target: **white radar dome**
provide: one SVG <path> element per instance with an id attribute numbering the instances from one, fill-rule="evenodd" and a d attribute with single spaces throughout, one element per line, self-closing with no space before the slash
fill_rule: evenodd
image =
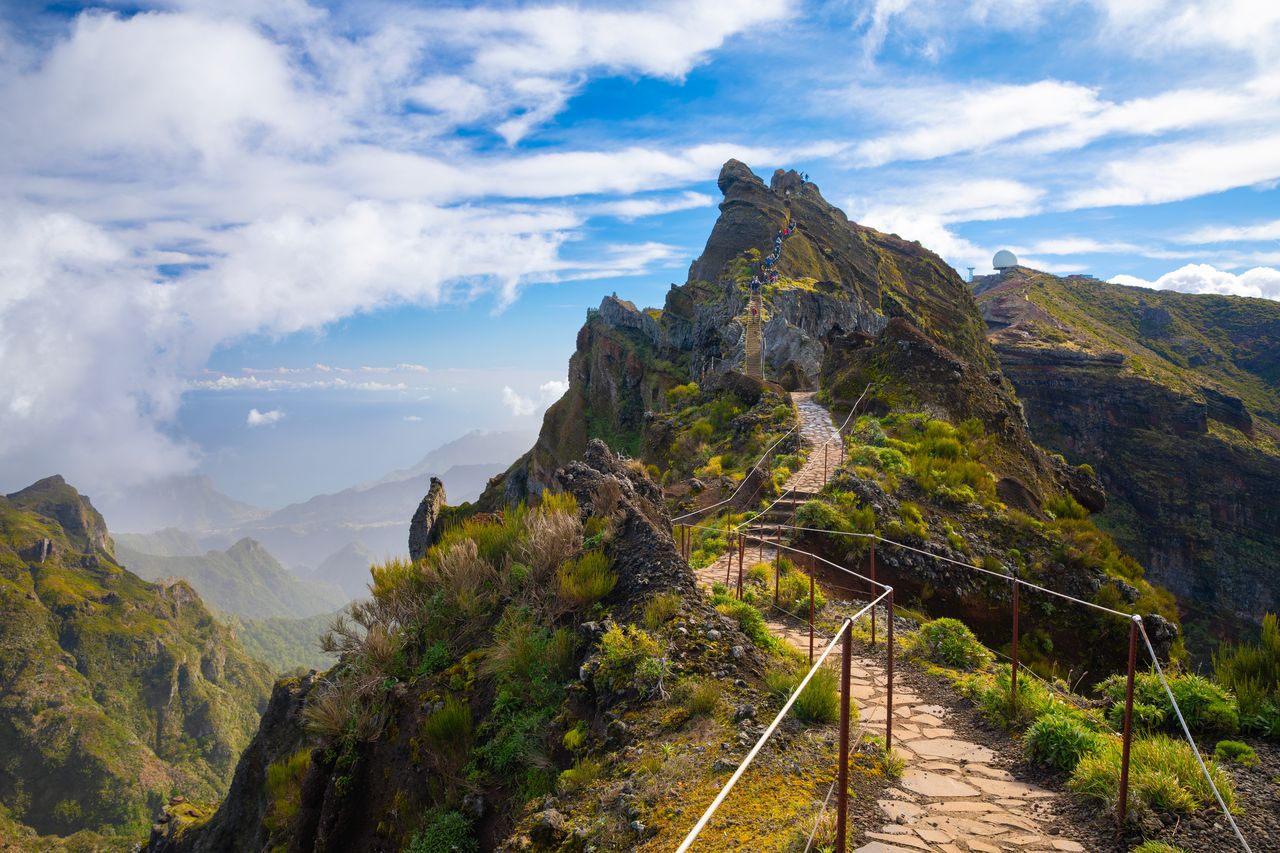
<path id="1" fill-rule="evenodd" d="M 994 269 L 1001 270 L 1016 266 L 1018 262 L 1016 256 L 1011 252 L 1007 250 L 1000 250 L 995 254 L 992 264 Z"/>

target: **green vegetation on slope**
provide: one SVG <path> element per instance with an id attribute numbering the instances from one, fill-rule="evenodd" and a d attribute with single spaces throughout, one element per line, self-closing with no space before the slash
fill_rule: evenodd
<path id="1" fill-rule="evenodd" d="M 44 835 L 66 835 L 82 830 L 144 834 L 157 808 L 177 791 L 213 799 L 225 790 L 240 751 L 250 738 L 271 682 L 267 668 L 249 659 L 229 631 L 218 625 L 187 584 L 149 584 L 117 565 L 102 517 L 72 488 L 55 476 L 0 500 L 0 716 L 0 799 L 12 819 Z"/>
<path id="2" fill-rule="evenodd" d="M 333 611 L 346 602 L 348 596 L 336 585 L 303 581 L 290 573 L 258 542 L 245 537 L 224 551 L 211 550 L 202 555 L 162 556 L 144 552 L 117 542 L 116 556 L 122 565 L 147 580 L 177 577 L 187 580 L 208 604 L 223 612 L 248 619 L 261 619 L 273 617 L 305 617 Z"/>
<path id="3" fill-rule="evenodd" d="M 326 670 L 336 662 L 336 658 L 321 651 L 320 640 L 335 616 L 330 613 L 295 619 L 283 618 L 232 620 L 228 623 L 234 630 L 245 651 L 253 658 L 271 666 L 274 672 L 282 673 L 297 669 Z"/>

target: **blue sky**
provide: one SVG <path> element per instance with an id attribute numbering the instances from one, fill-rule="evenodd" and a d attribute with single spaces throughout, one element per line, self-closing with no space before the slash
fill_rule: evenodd
<path id="1" fill-rule="evenodd" d="M 1028 265 L 1155 286 L 1280 298 L 1280 4 L 1183 0 L 776 2 L 649 2 L 626 6 L 543 3 L 440 4 L 172 0 L 168 3 L 0 5 L 0 373 L 0 490 L 58 471 L 93 492 L 180 472 L 206 472 L 228 493 L 271 506 L 380 476 L 471 428 L 533 430 L 566 382 L 566 363 L 585 310 L 609 292 L 657 305 L 672 282 L 681 282 L 715 219 L 719 165 L 734 155 L 765 176 L 778 166 L 802 169 L 855 220 L 923 242 L 957 268 L 986 271 L 996 248 L 1012 248 Z"/>

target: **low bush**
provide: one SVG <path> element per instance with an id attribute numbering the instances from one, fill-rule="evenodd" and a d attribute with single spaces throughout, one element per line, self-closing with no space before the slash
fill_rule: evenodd
<path id="1" fill-rule="evenodd" d="M 682 688 L 674 698 L 681 704 L 691 717 L 712 716 L 719 706 L 723 691 L 723 687 L 719 682 L 711 680 L 684 681 Z"/>
<path id="2" fill-rule="evenodd" d="M 302 783 L 310 765 L 311 750 L 303 748 L 283 759 L 268 766 L 266 777 L 267 809 L 263 822 L 268 832 L 275 833 L 290 828 L 300 807 Z"/>
<path id="3" fill-rule="evenodd" d="M 1230 761 L 1248 767 L 1258 766 L 1259 760 L 1254 749 L 1243 742 L 1232 740 L 1222 740 L 1215 745 L 1214 758 L 1219 761 Z"/>
<path id="4" fill-rule="evenodd" d="M 589 731 L 585 722 L 580 721 L 571 728 L 566 731 L 562 738 L 562 743 L 565 748 L 571 752 L 575 752 L 583 748 L 586 744 Z"/>
<path id="5" fill-rule="evenodd" d="M 1144 804 L 1157 812 L 1175 811 L 1189 813 L 1215 802 L 1212 788 L 1203 774 L 1193 751 L 1187 743 L 1161 734 L 1150 737 L 1135 739 L 1132 744 L 1130 770 L 1130 802 Z M 1109 737 L 1099 750 L 1080 759 L 1068 784 L 1075 791 L 1111 804 L 1117 801 L 1119 788 L 1121 751 L 1119 739 Z M 1210 760 L 1206 765 L 1228 809 L 1234 804 L 1234 789 L 1228 776 Z"/>
<path id="6" fill-rule="evenodd" d="M 616 585 L 618 578 L 612 568 L 609 558 L 602 551 L 591 551 L 576 559 L 564 563 L 558 573 L 559 592 L 562 597 L 574 606 L 583 607 L 591 605 L 607 596 Z"/>
<path id="7" fill-rule="evenodd" d="M 681 600 L 678 594 L 667 592 L 657 594 L 646 603 L 641 620 L 649 631 L 656 631 L 677 614 L 680 608 Z"/>
<path id="8" fill-rule="evenodd" d="M 561 791 L 567 793 L 576 792 L 588 788 L 596 782 L 603 772 L 603 765 L 598 761 L 588 758 L 580 758 L 574 766 L 561 772 L 558 779 L 558 786 Z"/>
<path id="9" fill-rule="evenodd" d="M 1130 850 L 1130 853 L 1189 853 L 1182 848 L 1163 842 L 1152 840 L 1148 840 Z"/>
<path id="10" fill-rule="evenodd" d="M 1169 687 L 1188 726 L 1195 733 L 1232 734 L 1239 730 L 1239 716 L 1234 698 L 1216 684 L 1198 675 L 1169 673 Z M 1167 731 L 1179 731 L 1179 723 L 1159 675 L 1153 672 L 1137 674 L 1135 678 L 1134 703 L 1159 709 L 1163 714 L 1162 724 Z M 1114 705 L 1109 717 L 1116 720 L 1114 707 L 1118 705 L 1122 715 L 1126 688 L 1126 678 L 1122 673 L 1110 677 L 1099 684 L 1097 689 Z"/>
<path id="11" fill-rule="evenodd" d="M 747 571 L 746 578 L 749 581 L 766 587 L 771 586 L 773 579 L 773 572 L 772 568 L 768 563 L 758 562 L 750 567 Z"/>
<path id="12" fill-rule="evenodd" d="M 993 723 L 1009 728 L 1021 728 L 1048 712 L 1055 707 L 1062 707 L 1063 703 L 1054 697 L 1048 687 L 1036 680 L 1025 676 L 1019 679 L 1016 703 L 1011 692 L 1011 671 L 1008 665 L 1002 664 L 996 667 L 994 674 L 978 673 L 961 679 L 957 685 L 962 693 L 972 700 L 984 716 Z"/>
<path id="13" fill-rule="evenodd" d="M 716 604 L 717 611 L 734 619 L 747 637 L 759 648 L 772 649 L 777 646 L 778 641 L 769 631 L 762 615 L 759 610 L 745 601 L 726 600 Z"/>
<path id="14" fill-rule="evenodd" d="M 1214 656 L 1215 680 L 1223 687 L 1231 691 L 1237 699 L 1240 725 L 1245 730 L 1273 738 L 1280 738 L 1280 625 L 1275 614 L 1266 614 L 1263 621 L 1258 643 L 1223 644 Z"/>
<path id="15" fill-rule="evenodd" d="M 1029 727 L 1024 735 L 1023 742 L 1028 758 L 1070 773 L 1084 756 L 1095 752 L 1103 746 L 1105 737 L 1092 729 L 1081 716 L 1062 710 L 1053 710 L 1036 719 Z"/>
<path id="16" fill-rule="evenodd" d="M 480 846 L 476 838 L 471 824 L 464 815 L 456 811 L 432 811 L 427 814 L 421 826 L 405 849 L 407 853 L 478 853 Z"/>
<path id="17" fill-rule="evenodd" d="M 977 639 L 971 630 L 961 621 L 951 618 L 940 618 L 922 625 L 909 640 L 908 650 L 926 659 L 953 667 L 972 670 L 984 668 L 992 662 L 994 656 Z"/>
<path id="18" fill-rule="evenodd" d="M 839 678 L 835 671 L 827 667 L 821 667 L 814 674 L 792 707 L 792 711 L 799 720 L 808 723 L 831 723 L 839 717 Z M 803 679 L 805 673 L 783 668 L 768 671 L 765 677 L 766 687 L 774 697 L 783 703 L 788 699 Z M 852 716 L 856 717 L 856 706 L 851 703 L 850 710 Z"/>
<path id="19" fill-rule="evenodd" d="M 779 590 L 779 607 L 793 613 L 807 614 L 810 606 L 810 583 L 808 574 L 798 571 L 791 571 L 781 577 L 778 584 Z M 826 599 L 815 583 L 813 594 L 813 602 L 815 611 L 821 610 L 826 604 Z"/>
<path id="20" fill-rule="evenodd" d="M 1088 511 L 1076 501 L 1074 497 L 1068 494 L 1050 498 L 1045 505 L 1045 509 L 1057 519 L 1067 519 L 1080 520 L 1087 517 Z"/>
<path id="21" fill-rule="evenodd" d="M 595 674 L 595 681 L 607 690 L 620 690 L 634 686 L 644 695 L 661 689 L 661 683 L 666 670 L 665 659 L 661 658 L 662 647 L 647 632 L 632 625 L 624 628 L 615 624 L 605 633 L 600 642 L 601 659 Z"/>

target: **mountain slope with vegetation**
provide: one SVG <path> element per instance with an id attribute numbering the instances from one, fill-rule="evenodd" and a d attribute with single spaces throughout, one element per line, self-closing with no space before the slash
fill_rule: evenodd
<path id="1" fill-rule="evenodd" d="M 101 514 L 60 477 L 52 477 L 0 499 L 0 757 L 0 810 L 21 847 L 34 848 L 34 835 L 63 836 L 84 831 L 125 839 L 143 834 L 156 810 L 174 793 L 214 798 L 221 793 L 254 729 L 272 682 L 267 668 L 249 658 L 229 630 L 219 625 L 187 583 L 150 584 L 120 566 Z"/>
<path id="2" fill-rule="evenodd" d="M 978 298 L 1003 369 L 1018 390 L 1035 440 L 1075 462 L 1095 467 L 1110 498 L 1098 521 L 1149 569 L 1150 577 L 1173 591 L 1189 614 L 1193 650 L 1208 651 L 1215 635 L 1239 623 L 1259 624 L 1264 614 L 1280 607 L 1280 585 L 1273 571 L 1280 546 L 1280 390 L 1280 304 L 1271 300 L 1147 290 L 1080 277 L 1063 278 L 1020 267 L 975 281 Z"/>
<path id="3" fill-rule="evenodd" d="M 290 573 L 258 542 L 246 537 L 224 551 L 211 551 L 199 556 L 163 556 L 139 549 L 151 548 L 150 537 L 135 537 L 121 537 L 117 544 L 116 555 L 120 563 L 144 579 L 157 581 L 163 578 L 182 578 L 188 581 L 205 601 L 222 612 L 249 619 L 280 617 L 300 618 L 331 612 L 347 602 L 348 596 L 335 584 L 301 580 Z"/>

